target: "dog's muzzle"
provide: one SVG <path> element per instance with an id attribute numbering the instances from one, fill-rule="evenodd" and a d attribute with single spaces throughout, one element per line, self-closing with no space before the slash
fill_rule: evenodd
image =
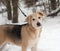
<path id="1" fill-rule="evenodd" d="M 38 27 L 42 25 L 41 24 L 40 22 L 37 22 L 37 25 Z"/>

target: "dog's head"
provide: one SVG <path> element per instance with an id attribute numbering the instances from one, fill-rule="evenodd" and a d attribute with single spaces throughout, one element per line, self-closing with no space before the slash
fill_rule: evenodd
<path id="1" fill-rule="evenodd" d="M 30 26 L 35 27 L 33 28 L 37 29 L 41 28 L 42 22 L 42 20 L 45 15 L 43 12 L 36 12 L 38 13 L 34 13 L 28 16 L 27 16 L 26 20 Z"/>

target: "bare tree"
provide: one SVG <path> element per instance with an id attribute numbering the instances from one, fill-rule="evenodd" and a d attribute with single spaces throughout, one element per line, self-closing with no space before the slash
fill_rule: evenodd
<path id="1" fill-rule="evenodd" d="M 56 0 L 50 0 L 51 2 L 51 9 L 54 10 L 56 9 L 57 5 L 57 4 Z"/>
<path id="2" fill-rule="evenodd" d="M 6 4 L 7 10 L 8 20 L 12 20 L 12 16 L 11 9 L 10 0 L 6 0 Z"/>
<path id="3" fill-rule="evenodd" d="M 51 2 L 51 9 L 54 10 L 57 8 L 57 4 L 56 0 L 50 0 Z M 58 14 L 53 14 L 56 16 Z"/>
<path id="4" fill-rule="evenodd" d="M 17 23 L 18 21 L 18 0 L 6 0 L 6 4 L 8 17 L 8 20 L 12 20 L 13 23 Z M 11 1 L 12 3 L 13 10 L 11 8 Z M 13 14 L 12 13 L 11 11 L 13 11 Z"/>
<path id="5" fill-rule="evenodd" d="M 58 0 L 57 0 L 58 4 L 58 7 L 60 5 L 60 1 Z"/>
<path id="6" fill-rule="evenodd" d="M 13 23 L 14 23 L 18 22 L 18 0 L 12 0 L 13 12 Z"/>
<path id="7" fill-rule="evenodd" d="M 1 0 L 0 0 L 0 4 L 1 2 Z"/>
<path id="8" fill-rule="evenodd" d="M 26 5 L 28 6 L 26 7 L 31 7 L 39 0 L 24 0 Z"/>

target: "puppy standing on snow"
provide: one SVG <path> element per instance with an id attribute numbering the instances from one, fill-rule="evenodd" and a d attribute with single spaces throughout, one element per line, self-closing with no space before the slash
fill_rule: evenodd
<path id="1" fill-rule="evenodd" d="M 27 47 L 31 47 L 31 49 L 32 51 L 36 51 L 36 46 L 38 42 L 42 29 L 42 22 L 43 16 L 44 16 L 46 15 L 42 12 L 36 12 L 38 13 L 34 13 L 28 16 L 27 15 L 26 21 L 29 22 L 25 25 L 1 25 L 0 28 L 0 45 L 3 45 L 4 47 L 4 44 L 9 43 L 10 43 L 10 42 L 19 46 L 22 46 L 22 51 L 27 51 Z M 1 51 L 1 50 L 0 49 L 0 51 Z"/>

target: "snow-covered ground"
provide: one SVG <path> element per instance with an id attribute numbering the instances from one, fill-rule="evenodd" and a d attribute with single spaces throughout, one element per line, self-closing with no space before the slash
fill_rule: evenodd
<path id="1" fill-rule="evenodd" d="M 60 16 L 56 16 L 57 17 L 51 18 L 51 17 L 46 17 L 45 19 L 43 19 L 43 30 L 41 34 L 41 36 L 37 47 L 38 48 L 38 51 L 60 51 Z M 18 51 L 22 49 L 19 49 L 20 47 L 18 47 L 14 45 L 7 45 L 3 49 L 2 51 Z M 3 24 L 6 24 L 7 22 L 9 22 L 6 17 L 2 17 L 2 15 L 0 14 L 0 25 L 3 23 Z M 25 20 L 24 17 L 23 18 L 21 17 L 19 18 L 19 21 L 20 23 L 23 22 L 23 20 Z M 6 13 L 5 13 L 6 14 Z M 6 15 L 5 16 L 6 16 Z"/>
<path id="2" fill-rule="evenodd" d="M 38 45 L 38 49 L 39 48 L 43 51 L 60 51 L 60 16 L 56 16 L 55 18 L 51 18 L 49 17 L 44 19 L 43 26 L 43 32 L 42 32 L 40 41 Z"/>

